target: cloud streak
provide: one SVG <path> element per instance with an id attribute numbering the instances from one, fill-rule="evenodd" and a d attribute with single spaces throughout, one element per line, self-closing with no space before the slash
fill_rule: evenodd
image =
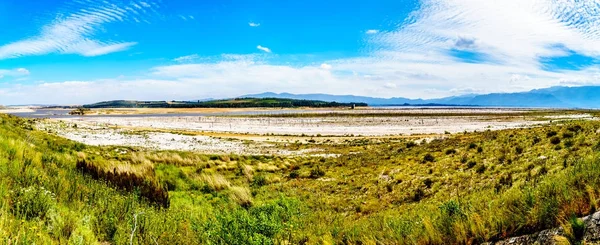
<path id="1" fill-rule="evenodd" d="M 271 49 L 268 48 L 260 45 L 258 45 L 257 48 L 258 49 L 262 51 L 267 53 L 271 53 L 272 52 Z"/>
<path id="2" fill-rule="evenodd" d="M 77 9 L 77 11 L 69 13 L 58 13 L 56 19 L 43 26 L 39 34 L 22 40 L 0 46 L 0 59 L 16 58 L 25 56 L 42 55 L 53 53 L 66 54 L 76 54 L 84 56 L 97 56 L 125 50 L 135 45 L 137 42 L 129 42 L 106 40 L 99 40 L 95 37 L 99 29 L 103 28 L 105 24 L 127 22 L 131 21 L 138 22 L 145 19 L 152 11 L 153 5 L 143 2 L 132 1 L 128 4 L 123 5 L 119 5 L 114 1 L 105 1 L 98 4 L 92 4 L 88 2 L 82 3 L 82 6 L 77 6 L 70 9 Z"/>
<path id="3" fill-rule="evenodd" d="M 0 69 L 0 78 L 7 77 L 19 77 L 26 76 L 30 75 L 30 71 L 24 68 L 19 68 L 15 69 L 10 69 L 12 70 L 4 69 Z"/>

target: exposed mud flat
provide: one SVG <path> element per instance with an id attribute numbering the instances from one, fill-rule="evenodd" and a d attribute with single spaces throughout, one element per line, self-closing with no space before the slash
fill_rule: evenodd
<path id="1" fill-rule="evenodd" d="M 298 115 L 274 116 L 261 115 L 243 116 L 195 116 L 187 115 L 165 116 L 140 115 L 126 116 L 85 116 L 46 120 L 39 124 L 40 128 L 45 129 L 63 137 L 90 145 L 117 145 L 142 147 L 159 150 L 177 150 L 224 154 L 318 155 L 328 153 L 320 152 L 317 148 L 299 151 L 288 151 L 279 149 L 275 143 L 307 142 L 316 137 L 317 142 L 334 138 L 375 137 L 415 137 L 422 139 L 453 133 L 533 127 L 560 120 L 596 119 L 592 116 L 584 113 L 540 115 L 522 114 L 523 109 L 463 108 L 456 109 L 448 108 L 404 108 L 402 109 L 374 109 L 346 110 L 358 115 L 320 115 L 323 111 L 315 112 L 309 116 Z M 389 113 L 391 115 L 370 114 L 374 111 Z"/>
<path id="2" fill-rule="evenodd" d="M 42 121 L 37 126 L 39 129 L 47 131 L 65 138 L 89 145 L 102 146 L 126 146 L 139 147 L 154 150 L 167 150 L 190 151 L 212 154 L 264 155 L 317 155 L 321 154 L 318 149 L 307 149 L 296 151 L 292 151 L 280 149 L 271 144 L 260 142 L 254 142 L 250 143 L 236 139 L 215 137 L 198 135 L 187 135 L 174 133 L 160 132 L 151 132 L 117 128 L 91 126 L 84 124 L 71 124 L 58 121 Z"/>
<path id="3" fill-rule="evenodd" d="M 289 118 L 247 117 L 191 117 L 187 116 L 175 117 L 145 117 L 141 116 L 124 118 L 112 117 L 87 117 L 62 119 L 74 123 L 84 123 L 96 126 L 115 126 L 198 131 L 252 134 L 299 135 L 325 135 L 342 136 L 346 135 L 365 136 L 405 135 L 422 134 L 434 134 L 455 133 L 467 131 L 496 130 L 512 128 L 527 127 L 547 123 L 550 119 L 546 121 L 530 120 L 519 118 L 492 118 L 483 116 L 447 117 L 442 116 L 430 117 L 339 117 Z"/>

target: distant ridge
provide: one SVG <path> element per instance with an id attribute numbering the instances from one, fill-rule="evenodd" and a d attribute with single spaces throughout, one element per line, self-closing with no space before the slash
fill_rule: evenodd
<path id="1" fill-rule="evenodd" d="M 495 93 L 478 95 L 474 94 L 441 98 L 437 99 L 412 99 L 400 97 L 388 98 L 381 98 L 349 95 L 311 94 L 271 93 L 251 94 L 240 97 L 265 98 L 283 98 L 294 99 L 315 100 L 344 103 L 356 103 L 361 102 L 366 103 L 372 106 L 393 105 L 447 105 L 470 106 L 488 106 L 511 107 L 528 107 L 551 108 L 588 108 L 593 109 L 600 108 L 600 86 L 565 87 L 561 86 L 532 90 L 527 92 L 511 93 Z"/>
<path id="2" fill-rule="evenodd" d="M 83 105 L 84 108 L 92 109 L 99 108 L 249 108 L 253 107 L 264 108 L 285 108 L 308 107 L 343 107 L 366 106 L 368 105 L 364 103 L 342 103 L 326 101 L 290 99 L 286 98 L 236 98 L 232 99 L 217 100 L 203 101 L 147 101 L 125 100 L 117 100 L 100 102 L 92 104 Z"/>

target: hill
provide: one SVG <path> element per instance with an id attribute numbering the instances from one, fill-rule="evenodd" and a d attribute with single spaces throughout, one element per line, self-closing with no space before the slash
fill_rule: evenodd
<path id="1" fill-rule="evenodd" d="M 564 237 L 573 243 L 581 242 L 582 217 L 598 210 L 600 190 L 600 124 L 595 121 L 565 121 L 541 127 L 449 135 L 443 139 L 418 143 L 408 139 L 352 139 L 340 144 L 327 143 L 321 139 L 313 144 L 298 142 L 281 144 L 282 149 L 310 149 L 317 147 L 339 157 L 208 155 L 193 152 L 155 151 L 136 148 L 87 146 L 34 129 L 35 121 L 0 115 L 0 238 L 8 244 L 345 244 L 468 244 L 499 240 L 561 226 L 565 229 Z"/>
<path id="2" fill-rule="evenodd" d="M 354 105 L 359 106 L 367 106 L 367 103 L 346 103 L 330 102 L 314 100 L 282 98 L 236 98 L 234 99 L 203 101 L 131 101 L 121 100 L 101 102 L 93 104 L 84 105 L 83 107 L 92 109 L 93 108 L 265 108 L 269 107 L 276 108 L 313 107 L 350 107 Z"/>
<path id="3" fill-rule="evenodd" d="M 334 101 L 345 103 L 350 101 L 357 102 L 363 102 L 372 106 L 393 105 L 452 105 L 475 106 L 527 107 L 564 108 L 600 108 L 600 90 L 600 86 L 584 86 L 582 87 L 553 87 L 549 88 L 532 90 L 527 92 L 513 93 L 497 93 L 476 95 L 474 94 L 433 99 L 412 99 L 399 97 L 389 98 L 381 98 L 360 96 L 344 95 L 314 94 L 267 93 L 247 95 L 242 97 L 265 98 L 263 97 L 278 98 L 309 99 L 318 99 L 324 101 Z"/>

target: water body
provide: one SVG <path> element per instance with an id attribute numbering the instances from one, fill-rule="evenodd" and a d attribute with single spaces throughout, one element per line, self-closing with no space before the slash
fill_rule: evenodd
<path id="1" fill-rule="evenodd" d="M 131 117 L 174 117 L 197 116 L 225 116 L 229 115 L 233 116 L 240 115 L 238 116 L 249 115 L 272 115 L 296 113 L 303 113 L 316 112 L 312 110 L 254 110 L 252 111 L 217 112 L 213 113 L 177 113 L 155 114 L 138 114 L 120 115 L 116 114 L 96 115 L 87 115 L 84 117 L 113 117 L 117 118 L 120 117 L 124 118 Z M 83 116 L 77 115 L 71 115 L 67 114 L 72 110 L 50 109 L 34 109 L 30 112 L 22 112 L 6 113 L 25 118 L 49 118 L 53 119 L 70 118 L 78 118 Z"/>

